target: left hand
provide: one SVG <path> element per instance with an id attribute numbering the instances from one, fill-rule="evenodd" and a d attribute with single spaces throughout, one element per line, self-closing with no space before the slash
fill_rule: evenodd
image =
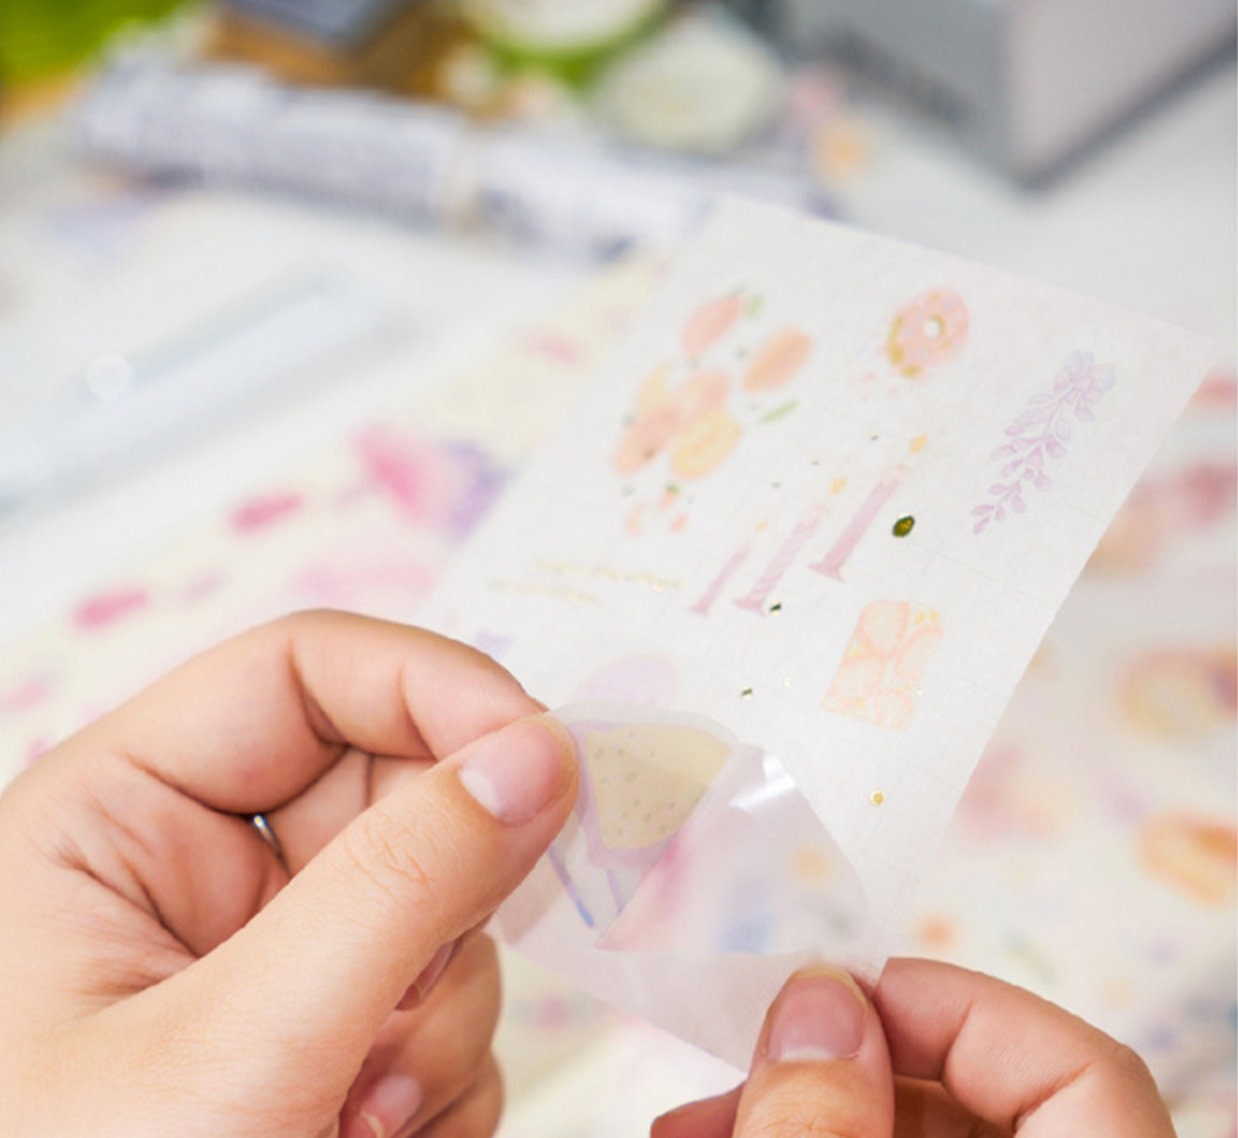
<path id="1" fill-rule="evenodd" d="M 651 1138 L 1058 1138 L 1085 1134 L 1092 1138 L 1174 1138 L 1172 1122 L 1151 1075 L 1137 1054 L 1063 1009 L 993 977 L 929 960 L 891 959 L 870 997 L 845 974 L 819 967 L 793 976 L 770 1008 L 747 1082 L 730 1093 L 681 1107 L 655 1121 Z"/>
<path id="2" fill-rule="evenodd" d="M 200 657 L 39 760 L 0 797 L 0 1097 L 4 1133 L 93 1138 L 406 1138 L 472 1138 L 493 1133 L 502 1092 L 489 1046 L 500 1000 L 494 948 L 476 929 L 530 870 L 572 809 L 576 778 L 571 743 L 502 667 L 467 647 L 418 630 L 337 614 L 311 614 L 270 624 Z M 283 848 L 279 857 L 249 820 L 264 813 Z"/>

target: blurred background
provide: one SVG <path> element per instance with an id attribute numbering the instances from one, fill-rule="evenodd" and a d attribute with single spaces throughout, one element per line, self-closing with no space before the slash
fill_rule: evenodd
<path id="1" fill-rule="evenodd" d="M 0 780 L 194 649 L 289 608 L 334 604 L 412 621 L 455 549 L 528 456 L 551 435 L 718 193 L 739 193 L 926 244 L 1190 327 L 1215 341 L 1217 365 L 1111 529 L 1030 669 L 962 804 L 933 885 L 909 919 L 905 950 L 952 958 L 1035 988 L 1137 1046 L 1154 1067 L 1184 1138 L 1234 1138 L 1236 1046 L 1235 422 L 1238 339 L 1235 10 L 1231 0 L 407 0 L 5 0 L 0 6 Z M 505 1138 L 635 1134 L 657 1110 L 728 1084 L 734 1074 L 511 959 L 502 1044 L 512 1094 Z"/>

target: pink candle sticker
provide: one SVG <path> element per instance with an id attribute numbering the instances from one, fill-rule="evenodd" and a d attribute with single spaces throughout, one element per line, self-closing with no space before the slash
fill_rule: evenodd
<path id="1" fill-rule="evenodd" d="M 889 473 L 874 487 L 824 558 L 811 568 L 824 575 L 838 580 L 842 580 L 842 569 L 869 528 L 908 472 L 906 466 L 899 466 Z"/>
<path id="2" fill-rule="evenodd" d="M 795 527 L 747 595 L 734 601 L 737 606 L 748 611 L 764 613 L 770 595 L 794 563 L 805 546 L 818 529 L 828 512 L 831 499 L 825 498 L 813 505 Z M 832 489 L 832 494 L 841 489 L 843 484 L 841 480 Z"/>
<path id="3" fill-rule="evenodd" d="M 747 536 L 740 545 L 730 556 L 705 591 L 690 608 L 691 612 L 703 615 L 707 615 L 720 594 L 746 561 L 753 551 L 761 533 L 768 524 L 762 520 Z"/>
<path id="4" fill-rule="evenodd" d="M 906 461 L 897 465 L 887 472 L 864 500 L 842 533 L 823 559 L 811 567 L 816 571 L 835 580 L 842 580 L 842 570 L 860 542 L 881 511 L 910 472 L 910 466 Z M 916 436 L 908 446 L 908 457 L 919 455 L 927 445 L 926 436 Z"/>

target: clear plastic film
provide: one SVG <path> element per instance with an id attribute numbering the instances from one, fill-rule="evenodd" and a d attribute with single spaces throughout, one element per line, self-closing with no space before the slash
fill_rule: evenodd
<path id="1" fill-rule="evenodd" d="M 866 910 L 860 879 L 775 756 L 741 741 L 709 717 L 658 707 L 613 703 L 579 703 L 553 713 L 572 735 L 580 760 L 580 789 L 573 815 L 527 883 L 498 914 L 498 934 L 539 961 L 612 1001 L 631 1007 L 739 1065 L 747 1061 L 765 1001 L 795 968 L 813 959 L 845 962 L 853 957 L 864 930 Z M 695 1022 L 702 999 L 710 1004 L 708 1031 L 684 1030 L 675 1008 Z M 755 982 L 762 992 L 760 1001 L 730 997 Z"/>

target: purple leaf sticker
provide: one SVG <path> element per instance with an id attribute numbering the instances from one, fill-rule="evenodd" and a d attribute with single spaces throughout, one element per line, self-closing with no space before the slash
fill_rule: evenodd
<path id="1" fill-rule="evenodd" d="M 972 509 L 972 515 L 980 518 L 972 530 L 978 534 L 992 521 L 1003 521 L 1011 513 L 1025 513 L 1027 505 L 1022 495 L 1023 486 L 1029 484 L 1039 490 L 1048 490 L 1054 485 L 1044 470 L 1046 460 L 1062 460 L 1074 435 L 1070 419 L 1083 423 L 1095 422 L 1095 406 L 1117 380 L 1116 370 L 1111 365 L 1098 363 L 1090 352 L 1078 351 L 1069 356 L 1053 380 L 1051 390 L 1037 393 L 1029 399 L 1024 409 L 1003 431 L 1009 440 L 990 452 L 991 461 L 1000 462 L 999 476 L 1010 481 L 990 484 L 987 492 L 992 500 Z"/>

